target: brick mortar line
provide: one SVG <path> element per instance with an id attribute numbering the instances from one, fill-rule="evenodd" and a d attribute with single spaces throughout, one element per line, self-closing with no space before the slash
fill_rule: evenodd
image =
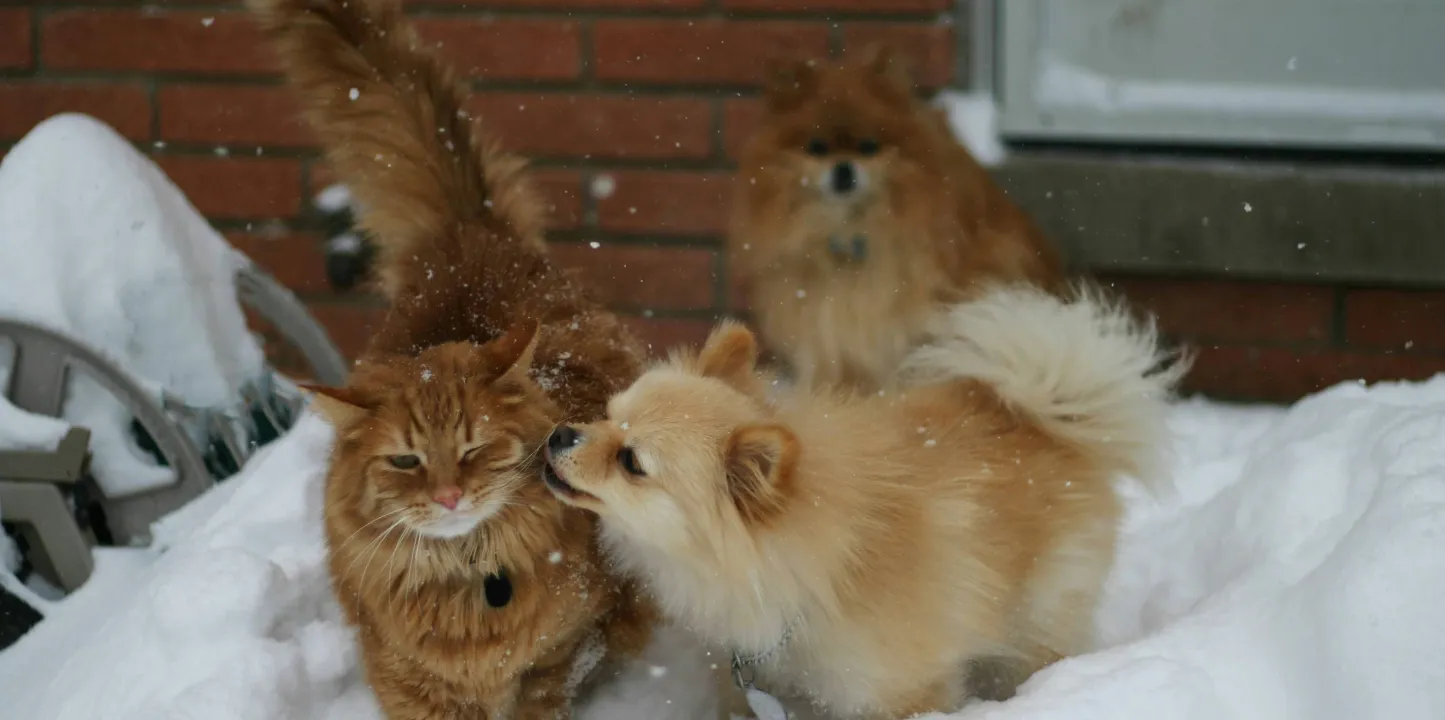
<path id="1" fill-rule="evenodd" d="M 209 157 L 219 160 L 298 160 L 302 161 L 315 160 L 321 156 L 318 146 L 270 146 L 262 144 L 235 142 L 217 142 L 203 143 L 171 141 L 162 138 L 142 143 L 133 143 L 144 153 L 154 158 L 190 158 Z M 227 153 L 222 155 L 215 152 L 218 147 L 226 148 Z M 263 151 L 260 155 L 254 154 L 257 147 Z M 157 143 L 164 143 L 162 147 L 157 147 Z"/>
<path id="2" fill-rule="evenodd" d="M 734 174 L 736 164 L 714 165 L 712 159 L 682 158 L 594 158 L 590 159 L 562 156 L 528 156 L 530 169 L 542 171 L 567 171 L 576 172 L 584 176 L 580 191 L 590 196 L 590 179 L 587 175 L 602 172 L 644 172 L 685 175 L 708 174 Z M 324 160 L 324 153 L 319 144 L 297 145 L 276 145 L 245 142 L 210 142 L 172 141 L 161 138 L 148 140 L 131 140 L 130 144 L 144 154 L 154 158 L 213 158 L 218 160 L 273 159 L 296 160 L 313 163 Z M 218 146 L 237 151 L 224 155 L 217 155 L 215 150 Z M 0 141 L 0 149 L 9 149 L 15 141 Z M 262 155 L 253 154 L 256 147 L 262 148 Z"/>
<path id="3" fill-rule="evenodd" d="M 142 82 L 148 105 L 149 117 L 148 139 L 152 145 L 162 136 L 162 118 L 160 96 L 160 85 L 154 79 Z"/>
<path id="4" fill-rule="evenodd" d="M 463 78 L 464 85 L 474 95 L 516 94 L 653 99 L 672 99 L 692 97 L 696 99 L 749 99 L 761 96 L 761 86 L 755 83 L 709 83 L 694 81 L 620 80 L 588 78 L 580 74 L 572 78 Z M 252 88 L 285 89 L 289 85 L 279 73 L 209 73 L 198 71 L 162 71 L 86 69 L 41 69 L 7 68 L 0 71 L 0 80 L 23 80 L 30 84 L 78 84 L 82 83 L 115 84 L 155 82 L 162 86 L 195 86 L 225 88 Z"/>
<path id="5" fill-rule="evenodd" d="M 658 233 L 620 233 L 593 226 L 580 228 L 568 228 L 553 230 L 547 233 L 548 242 L 564 245 L 581 245 L 592 242 L 599 242 L 602 248 L 617 247 L 636 249 L 691 250 L 721 251 L 720 236 L 706 235 L 683 236 Z"/>
<path id="6" fill-rule="evenodd" d="M 389 303 L 377 293 L 363 290 L 342 293 L 320 290 L 297 290 L 288 288 L 297 299 L 308 305 L 357 307 L 384 310 L 389 307 Z M 673 308 L 660 308 L 608 303 L 605 308 L 623 317 L 632 317 L 640 319 L 675 320 L 701 320 L 711 322 L 725 314 L 725 308 L 715 307 L 689 309 Z M 584 288 L 595 294 L 597 288 Z"/>
<path id="7" fill-rule="evenodd" d="M 30 54 L 31 54 L 29 71 L 33 74 L 41 72 L 42 32 L 42 14 L 39 8 L 30 8 L 29 16 L 30 22 Z M 21 6 L 29 8 L 31 6 Z"/>
<path id="8" fill-rule="evenodd" d="M 721 163 L 727 161 L 726 102 L 714 100 L 710 102 L 709 115 L 711 142 L 711 149 L 709 160 L 714 163 Z"/>
<path id="9" fill-rule="evenodd" d="M 463 78 L 464 84 L 473 95 L 523 94 L 661 100 L 669 99 L 736 100 L 758 99 L 763 89 L 757 82 L 710 83 L 693 80 L 622 80 L 587 77 L 580 74 L 572 78 Z M 109 85 L 137 84 L 153 82 L 159 87 L 207 87 L 240 89 L 251 88 L 284 89 L 289 86 L 279 73 L 218 73 L 162 71 L 150 72 L 135 70 L 7 68 L 0 71 L 0 81 L 20 80 L 33 85 L 87 83 Z M 927 88 L 922 94 L 926 97 L 937 93 L 937 89 Z"/>
<path id="10" fill-rule="evenodd" d="M 1335 345 L 1327 338 L 1319 341 L 1234 339 L 1212 336 L 1198 336 L 1176 333 L 1162 334 L 1166 341 L 1190 349 L 1213 349 L 1230 348 L 1239 349 L 1286 350 L 1304 353 L 1337 352 L 1385 356 L 1389 355 L 1445 357 L 1445 350 L 1406 350 L 1402 348 L 1376 345 Z"/>
<path id="11" fill-rule="evenodd" d="M 784 22 L 804 20 L 838 22 L 866 22 L 937 23 L 940 16 L 947 15 L 949 11 L 780 10 L 729 10 L 715 2 L 692 8 L 683 7 L 553 8 L 472 5 L 447 3 L 414 2 L 405 4 L 405 14 L 410 17 L 464 17 L 477 18 L 571 20 L 602 19 L 637 20 L 682 20 L 702 18 L 730 21 L 773 21 Z M 53 5 L 36 5 L 34 0 L 0 0 L 0 8 L 34 8 L 47 14 L 105 11 L 131 12 L 157 18 L 172 13 L 216 12 L 231 15 L 250 15 L 241 3 L 173 2 L 158 6 L 144 0 L 109 2 L 82 2 Z"/>
<path id="12" fill-rule="evenodd" d="M 579 22 L 578 48 L 580 65 L 578 69 L 578 84 L 582 87 L 587 87 L 596 81 L 595 45 L 594 26 L 591 18 L 585 18 Z"/>
<path id="13" fill-rule="evenodd" d="M 284 87 L 284 80 L 279 73 L 224 73 L 208 74 L 200 72 L 179 72 L 171 71 L 151 72 L 140 70 L 69 69 L 65 68 L 42 68 L 33 74 L 21 78 L 41 82 L 66 83 L 88 82 L 117 84 L 153 81 L 169 85 L 192 84 L 256 87 Z M 10 71 L 0 71 L 0 80 L 7 79 Z"/>
<path id="14" fill-rule="evenodd" d="M 541 156 L 533 155 L 528 157 L 530 166 L 538 169 L 588 171 L 617 171 L 621 172 L 644 171 L 669 172 L 697 172 L 720 171 L 725 168 L 713 164 L 710 158 L 696 158 L 658 157 L 652 158 L 634 157 L 630 158 L 600 157 L 585 158 L 564 156 Z"/>
<path id="15" fill-rule="evenodd" d="M 1332 288 L 1331 321 L 1329 326 L 1330 340 L 1333 345 L 1343 348 L 1350 347 L 1348 340 L 1348 329 L 1346 317 L 1347 303 L 1346 299 L 1348 294 L 1344 288 L 1337 285 Z"/>

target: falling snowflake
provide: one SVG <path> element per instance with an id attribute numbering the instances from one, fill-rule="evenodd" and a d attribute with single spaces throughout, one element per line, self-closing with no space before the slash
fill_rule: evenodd
<path id="1" fill-rule="evenodd" d="M 1246 202 L 1243 204 L 1243 208 L 1245 212 L 1252 212 L 1252 207 L 1250 203 Z"/>
<path id="2" fill-rule="evenodd" d="M 201 19 L 201 24 L 205 27 L 211 27 L 215 21 L 215 17 L 205 17 Z"/>
<path id="3" fill-rule="evenodd" d="M 616 187 L 616 182 L 613 176 L 609 174 L 600 174 L 593 179 L 591 186 L 592 195 L 596 198 L 601 199 L 606 199 L 614 194 Z"/>
<path id="4" fill-rule="evenodd" d="M 596 241 L 589 242 L 589 247 L 592 249 L 598 249 L 601 247 L 601 243 Z"/>
<path id="5" fill-rule="evenodd" d="M 358 88 L 351 88 L 349 92 L 349 97 L 353 102 L 359 98 L 360 92 Z"/>

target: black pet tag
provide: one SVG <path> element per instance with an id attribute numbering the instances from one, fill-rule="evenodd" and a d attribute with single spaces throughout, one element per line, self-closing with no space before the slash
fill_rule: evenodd
<path id="1" fill-rule="evenodd" d="M 489 606 L 495 609 L 503 608 L 509 603 L 513 595 L 513 587 L 504 570 L 500 570 L 496 573 L 487 575 L 484 579 L 484 596 Z"/>
<path id="2" fill-rule="evenodd" d="M 842 237 L 835 235 L 830 237 L 828 245 L 830 253 L 841 262 L 861 263 L 865 260 L 868 252 L 866 235 L 856 234 L 851 238 L 851 242 L 846 244 Z"/>

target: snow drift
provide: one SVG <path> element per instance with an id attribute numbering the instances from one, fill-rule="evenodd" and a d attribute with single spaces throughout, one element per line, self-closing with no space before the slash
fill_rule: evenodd
<path id="1" fill-rule="evenodd" d="M 1445 378 L 1419 385 L 1339 386 L 1288 409 L 1232 408 L 1195 401 L 1175 407 L 1169 425 L 1175 439 L 1173 493 L 1127 494 L 1128 511 L 1121 551 L 1098 616 L 1099 650 L 1041 671 L 1007 703 L 977 703 L 947 718 L 975 720 L 1140 718 L 1150 720 L 1402 720 L 1445 717 L 1445 614 L 1438 609 L 1445 586 Z M 355 650 L 327 590 L 319 516 L 321 479 L 330 433 L 309 416 L 287 437 L 267 447 L 238 475 L 163 522 L 157 532 L 160 549 L 102 552 L 97 577 L 78 594 L 47 608 L 49 618 L 0 658 L 0 717 L 33 719 L 146 718 L 375 718 L 378 711 L 357 674 Z M 662 636 L 649 658 L 595 701 L 583 717 L 658 720 L 709 717 L 714 700 L 706 660 L 678 633 Z"/>
<path id="2" fill-rule="evenodd" d="M 8 152 L 0 169 L 0 315 L 41 325 L 80 340 L 131 372 L 148 388 L 165 389 L 194 407 L 232 407 L 240 402 L 239 387 L 263 374 L 264 360 L 259 343 L 250 335 L 236 297 L 234 276 L 244 259 L 216 233 L 161 170 L 109 127 L 88 116 L 65 114 L 43 121 Z M 110 495 L 168 485 L 174 480 L 172 473 L 141 454 L 130 434 L 130 412 L 101 387 L 82 375 L 73 380 L 61 420 L 26 413 L 0 397 L 0 449 L 52 449 L 72 424 L 92 431 L 93 472 L 100 487 Z M 0 339 L 0 387 L 5 387 L 11 352 Z"/>

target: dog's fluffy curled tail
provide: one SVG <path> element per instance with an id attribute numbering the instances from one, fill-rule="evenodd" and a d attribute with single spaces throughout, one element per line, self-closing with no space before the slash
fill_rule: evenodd
<path id="1" fill-rule="evenodd" d="M 448 67 L 427 50 L 402 15 L 399 0 L 247 0 L 274 44 L 289 80 L 299 92 L 305 112 L 326 149 L 328 159 L 358 200 L 361 226 L 375 237 L 380 253 L 377 269 L 383 290 L 394 297 L 416 272 L 419 245 L 459 241 L 458 227 L 478 223 L 522 241 L 540 243 L 542 212 L 524 178 L 524 163 L 492 146 L 463 107 L 465 94 Z M 444 255 L 456 248 L 432 248 Z"/>
<path id="2" fill-rule="evenodd" d="M 1046 432 L 1082 451 L 1107 471 L 1131 474 L 1147 483 L 1157 478 L 1164 448 L 1167 403 L 1190 360 L 1162 350 L 1153 322 L 1136 319 L 1123 304 L 1107 299 L 1100 289 L 1080 285 L 1064 300 L 1036 288 L 1021 285 L 994 288 L 979 299 L 953 306 L 935 321 L 931 342 L 913 353 L 905 363 L 902 378 L 910 384 L 966 377 L 989 383 L 1010 407 L 1033 418 Z"/>

